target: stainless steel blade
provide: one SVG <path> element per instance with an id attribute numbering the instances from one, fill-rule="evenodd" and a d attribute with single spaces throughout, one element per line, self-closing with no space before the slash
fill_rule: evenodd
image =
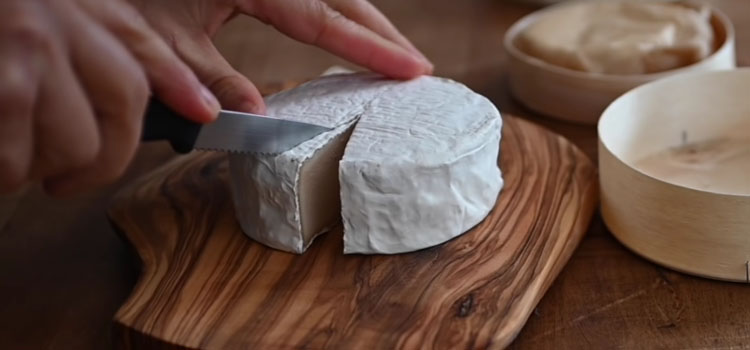
<path id="1" fill-rule="evenodd" d="M 277 154 L 290 149 L 322 133 L 332 129 L 325 127 L 299 122 L 251 114 L 228 111 L 222 111 L 217 120 L 202 127 L 195 144 L 195 148 L 207 150 L 247 153 L 254 153 Z"/>

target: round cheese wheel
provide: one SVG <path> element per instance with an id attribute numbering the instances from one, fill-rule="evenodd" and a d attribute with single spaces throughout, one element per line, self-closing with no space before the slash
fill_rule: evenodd
<path id="1" fill-rule="evenodd" d="M 499 113 L 490 101 L 459 83 L 435 77 L 423 77 L 404 82 L 389 80 L 373 74 L 343 74 L 323 77 L 292 90 L 268 98 L 268 111 L 271 116 L 328 126 L 334 129 L 279 155 L 231 155 L 230 164 L 236 213 L 244 232 L 261 243 L 283 250 L 302 253 L 316 236 L 344 220 L 344 253 L 398 253 L 418 250 L 442 243 L 465 232 L 485 218 L 494 205 L 503 184 L 500 170 L 497 165 L 502 121 Z"/>

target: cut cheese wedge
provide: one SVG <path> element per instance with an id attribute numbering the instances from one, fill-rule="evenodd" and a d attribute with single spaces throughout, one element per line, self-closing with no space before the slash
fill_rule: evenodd
<path id="1" fill-rule="evenodd" d="M 230 166 L 236 214 L 244 232 L 252 238 L 271 247 L 297 253 L 304 252 L 314 238 L 344 220 L 344 253 L 400 253 L 431 247 L 456 237 L 483 220 L 493 207 L 503 183 L 497 163 L 502 122 L 499 113 L 491 102 L 460 84 L 446 79 L 426 77 L 404 82 L 387 80 L 373 74 L 343 74 L 323 77 L 292 90 L 272 96 L 267 100 L 269 114 L 281 118 L 308 122 L 335 128 L 280 155 L 230 155 Z"/>
<path id="2" fill-rule="evenodd" d="M 701 60 L 713 52 L 714 36 L 710 21 L 710 9 L 706 6 L 693 6 L 688 4 L 639 1 L 592 2 L 588 1 L 561 6 L 546 12 L 520 35 L 516 43 L 519 49 L 530 55 L 557 66 L 588 72 L 608 74 L 641 74 L 658 72 L 690 65 Z"/>

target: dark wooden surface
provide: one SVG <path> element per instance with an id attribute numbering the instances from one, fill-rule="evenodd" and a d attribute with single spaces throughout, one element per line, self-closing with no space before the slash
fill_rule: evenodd
<path id="1" fill-rule="evenodd" d="M 105 213 L 113 193 L 125 183 L 163 163 L 173 155 L 164 145 L 148 145 L 143 147 L 126 177 L 114 185 L 72 200 L 50 200 L 33 189 L 21 200 L 0 232 L 0 349 L 106 349 L 111 347 L 111 319 L 134 285 L 137 277 L 133 256 L 109 225 Z M 707 349 L 750 348 L 750 286 L 701 279 L 665 270 L 632 254 L 613 239 L 596 217 L 584 241 L 548 292 L 511 348 L 515 349 L 616 348 Z M 492 99 L 505 112 L 512 112 L 540 123 L 568 137 L 594 159 L 596 150 L 596 129 L 553 121 L 535 116 L 512 102 L 507 93 L 505 58 L 501 45 L 502 35 L 511 23 L 534 9 L 505 0 L 380 0 L 374 2 L 436 63 L 436 74 L 459 80 Z M 251 20 L 239 18 L 221 32 L 217 41 L 229 59 L 237 68 L 260 84 L 307 78 L 340 61 L 318 50 L 295 43 Z M 737 30 L 738 64 L 750 64 L 750 0 L 715 0 L 710 2 L 725 11 L 734 22 Z"/>
<path id="2" fill-rule="evenodd" d="M 505 114 L 500 160 L 505 185 L 495 207 L 483 222 L 461 236 L 439 246 L 407 254 L 391 255 L 343 255 L 341 226 L 317 239 L 302 256 L 271 249 L 247 239 L 235 219 L 228 182 L 228 159 L 224 153 L 193 153 L 169 163 L 117 193 L 108 215 L 143 260 L 143 274 L 131 295 L 115 316 L 121 349 L 155 349 L 147 343 L 173 344 L 193 349 L 220 350 L 309 348 L 314 349 L 502 349 L 510 344 L 584 236 L 598 202 L 597 172 L 590 159 L 567 140 L 532 123 Z"/>

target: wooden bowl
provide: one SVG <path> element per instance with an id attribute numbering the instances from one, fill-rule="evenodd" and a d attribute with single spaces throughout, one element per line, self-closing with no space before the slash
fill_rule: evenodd
<path id="1" fill-rule="evenodd" d="M 622 243 L 637 253 L 659 264 L 691 274 L 729 281 L 750 282 L 750 123 L 750 68 L 731 71 L 706 72 L 676 76 L 641 86 L 623 95 L 608 107 L 599 121 L 599 161 L 601 192 L 601 212 L 607 226 Z"/>
<path id="2" fill-rule="evenodd" d="M 692 65 L 672 70 L 652 74 L 634 75 L 607 75 L 578 71 L 553 65 L 524 53 L 515 44 L 519 35 L 531 24 L 544 14 L 572 4 L 568 2 L 545 8 L 528 15 L 515 23 L 506 33 L 504 41 L 505 50 L 509 55 L 509 79 L 511 92 L 515 98 L 532 110 L 548 116 L 572 122 L 587 124 L 595 124 L 603 111 L 612 101 L 630 89 L 645 83 L 679 73 L 731 69 L 735 67 L 734 29 L 726 15 L 713 7 L 711 20 L 716 39 L 716 48 L 712 55 Z"/>

